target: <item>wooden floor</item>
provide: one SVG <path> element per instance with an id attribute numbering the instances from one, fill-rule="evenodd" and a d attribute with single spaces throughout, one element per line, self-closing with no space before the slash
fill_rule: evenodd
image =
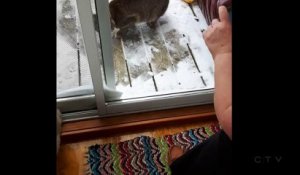
<path id="1" fill-rule="evenodd" d="M 62 145 L 61 144 L 60 150 L 58 154 L 57 161 L 57 175 L 82 175 L 87 173 L 88 167 L 86 164 L 86 154 L 88 146 L 94 144 L 117 143 L 117 142 L 129 140 L 142 135 L 153 137 L 157 137 L 165 135 L 178 133 L 185 130 L 196 128 L 204 126 L 207 126 L 217 121 L 208 121 L 204 122 L 196 122 L 191 124 L 187 124 L 180 126 L 170 126 L 168 127 L 162 126 L 157 129 L 148 129 L 143 131 L 132 133 L 124 133 L 117 135 L 113 137 L 105 137 L 94 140 L 87 141 Z"/>

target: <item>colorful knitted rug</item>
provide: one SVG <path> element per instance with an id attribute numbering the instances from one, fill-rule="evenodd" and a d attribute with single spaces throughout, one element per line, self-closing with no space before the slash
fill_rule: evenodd
<path id="1" fill-rule="evenodd" d="M 129 175 L 157 175 L 164 174 L 169 175 L 171 172 L 168 163 L 168 152 L 170 147 L 174 145 L 179 146 L 187 150 L 189 150 L 202 142 L 220 130 L 219 126 L 215 124 L 207 127 L 202 127 L 195 129 L 191 129 L 177 134 L 164 136 L 156 138 L 145 136 L 138 137 L 130 140 L 114 144 L 93 145 L 88 148 L 88 161 L 89 169 L 87 174 L 98 175 L 120 175 L 124 174 Z"/>

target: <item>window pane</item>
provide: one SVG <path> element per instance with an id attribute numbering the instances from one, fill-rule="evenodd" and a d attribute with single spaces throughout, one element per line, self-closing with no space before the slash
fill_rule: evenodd
<path id="1" fill-rule="evenodd" d="M 214 73 L 212 57 L 203 39 L 201 30 L 207 28 L 207 24 L 197 3 L 189 5 L 181 0 L 170 0 L 166 11 L 154 24 L 146 23 L 150 22 L 146 17 L 146 20 L 126 28 L 126 30 L 120 30 L 117 36 L 112 30 L 112 38 L 113 58 L 115 69 L 115 78 L 116 90 L 120 91 L 124 94 L 120 98 L 115 100 L 166 94 L 208 89 L 214 88 Z M 159 9 L 165 5 L 163 0 L 142 0 L 134 2 L 123 0 L 124 3 L 119 6 L 111 7 L 110 12 L 115 24 L 121 26 L 120 21 L 127 21 L 129 23 L 139 19 L 143 20 L 144 16 L 158 16 L 149 10 L 155 6 L 155 9 Z M 119 9 L 127 9 L 123 15 Z M 136 13 L 134 9 L 145 9 Z M 129 14 L 137 14 L 136 18 Z M 162 10 L 155 13 L 162 12 Z"/>
<path id="2" fill-rule="evenodd" d="M 78 15 L 78 11 L 76 5 L 76 0 L 57 0 L 57 97 L 59 98 L 69 96 L 76 96 L 81 95 L 92 94 L 93 92 L 92 82 L 89 67 L 85 49 Z"/>

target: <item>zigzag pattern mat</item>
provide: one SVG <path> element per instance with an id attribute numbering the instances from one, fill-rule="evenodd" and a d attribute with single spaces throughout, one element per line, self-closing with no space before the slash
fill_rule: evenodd
<path id="1" fill-rule="evenodd" d="M 212 126 L 192 129 L 173 135 L 168 135 L 156 138 L 145 136 L 138 137 L 124 142 L 99 145 L 98 144 L 90 146 L 88 150 L 88 159 L 89 169 L 87 174 L 98 175 L 110 175 L 114 174 L 119 175 L 142 175 L 146 174 L 155 175 L 167 175 L 172 174 L 168 165 L 168 152 L 170 147 L 174 145 L 179 146 L 186 150 L 189 150 L 220 130 L 219 125 L 210 125 Z"/>

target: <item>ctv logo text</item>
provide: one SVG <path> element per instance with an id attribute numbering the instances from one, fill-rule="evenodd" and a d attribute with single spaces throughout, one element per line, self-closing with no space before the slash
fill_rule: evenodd
<path id="1" fill-rule="evenodd" d="M 258 164 L 262 164 L 273 163 L 280 163 L 282 159 L 282 156 L 255 156 L 254 158 L 254 162 Z"/>

